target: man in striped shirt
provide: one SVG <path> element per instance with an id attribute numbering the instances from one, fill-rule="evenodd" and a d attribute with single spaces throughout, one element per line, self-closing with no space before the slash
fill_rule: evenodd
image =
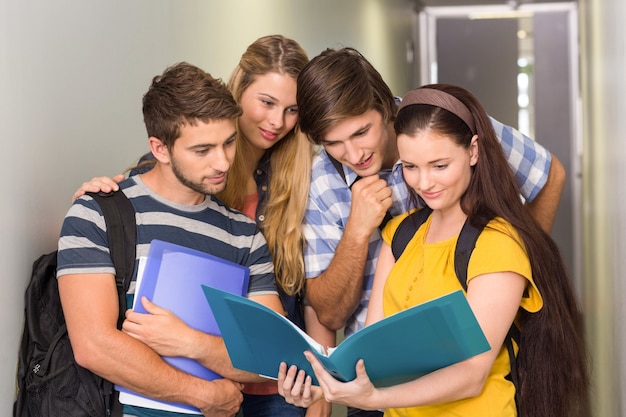
<path id="1" fill-rule="evenodd" d="M 151 239 L 159 239 L 196 249 L 248 267 L 250 271 L 248 297 L 282 313 L 282 309 L 275 284 L 272 260 L 266 242 L 254 223 L 244 215 L 225 206 L 212 196 L 224 188 L 228 171 L 235 153 L 235 119 L 242 113 L 224 84 L 198 68 L 186 63 L 178 63 L 155 78 L 143 99 L 143 110 L 150 148 L 156 159 L 156 166 L 147 173 L 131 177 L 120 183 L 120 187 L 130 200 L 136 212 L 137 228 L 137 257 L 146 256 Z M 259 382 L 261 377 L 233 369 L 222 339 L 188 327 L 169 312 L 144 300 L 144 307 L 153 314 L 128 316 L 123 331 L 117 330 L 118 305 L 113 266 L 109 253 L 102 211 L 93 199 L 84 195 L 72 205 L 64 221 L 59 242 L 58 273 L 59 290 L 72 346 L 78 364 L 110 381 L 138 393 L 163 401 L 187 404 L 200 409 L 205 416 L 230 416 L 237 412 L 242 401 L 241 382 Z M 194 359 L 226 378 L 207 382 L 168 365 L 160 356 L 180 356 Z M 124 406 L 124 416 L 162 416 L 170 414 L 161 410 Z M 128 293 L 134 294 L 134 281 Z"/>

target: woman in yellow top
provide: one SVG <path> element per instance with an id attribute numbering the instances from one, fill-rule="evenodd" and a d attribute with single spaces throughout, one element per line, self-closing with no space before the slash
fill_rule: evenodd
<path id="1" fill-rule="evenodd" d="M 521 329 L 520 348 L 516 347 L 521 416 L 526 417 L 561 417 L 582 415 L 586 410 L 588 373 L 581 321 L 569 279 L 555 243 L 537 224 L 520 201 L 519 193 L 485 111 L 473 95 L 459 87 L 439 84 L 412 90 L 403 100 L 394 125 L 405 181 L 419 206 L 428 205 L 434 212 L 415 234 L 397 261 L 390 250 L 391 239 L 400 222 L 408 213 L 391 221 L 385 229 L 367 316 L 368 324 L 405 309 L 461 288 L 454 269 L 455 245 L 463 225 L 491 219 L 479 237 L 468 266 L 466 297 L 492 349 L 484 353 L 409 382 L 386 388 L 376 388 L 370 383 L 363 360 L 356 363 L 357 379 L 343 384 L 328 374 L 314 356 L 306 352 L 322 388 L 312 387 L 310 379 L 294 368 L 280 367 L 279 388 L 288 401 L 307 407 L 323 396 L 326 400 L 364 409 L 385 409 L 385 416 L 516 416 L 515 387 L 507 378 L 511 364 L 503 343 L 514 320 Z"/>

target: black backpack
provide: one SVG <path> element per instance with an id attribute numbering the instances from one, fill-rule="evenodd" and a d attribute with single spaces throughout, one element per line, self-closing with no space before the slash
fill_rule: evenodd
<path id="1" fill-rule="evenodd" d="M 467 291 L 467 272 L 469 261 L 477 240 L 481 232 L 489 221 L 489 219 L 484 219 L 474 227 L 467 219 L 459 235 L 455 249 L 455 254 L 454 263 L 456 276 L 465 291 Z M 399 259 L 406 246 L 415 234 L 419 228 L 428 218 L 433 210 L 426 206 L 412 213 L 404 219 L 402 221 L 396 230 L 392 239 L 391 247 L 395 260 Z M 508 378 L 511 380 L 515 388 L 515 400 L 518 417 L 522 416 L 520 407 L 519 390 L 519 386 L 516 363 L 516 358 L 512 342 L 515 341 L 519 345 L 520 331 L 516 324 L 513 323 L 505 339 L 505 344 L 508 353 L 511 366 L 511 373 Z"/>
<path id="2" fill-rule="evenodd" d="M 25 293 L 25 319 L 17 366 L 17 396 L 13 408 L 13 417 L 91 417 L 122 416 L 121 408 L 112 384 L 77 364 L 70 343 L 60 302 L 56 275 L 57 263 L 57 251 L 42 256 L 34 262 L 31 279 Z M 135 212 L 129 200 L 122 191 L 112 193 L 88 194 L 99 203 L 105 217 L 110 250 L 115 267 L 120 310 L 117 328 L 121 328 L 126 308 L 126 293 L 134 270 L 136 237 Z"/>

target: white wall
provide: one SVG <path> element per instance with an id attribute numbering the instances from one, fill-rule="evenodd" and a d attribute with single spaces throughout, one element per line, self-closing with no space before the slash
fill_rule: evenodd
<path id="1" fill-rule="evenodd" d="M 404 59 L 406 42 L 410 37 L 410 7 L 407 0 L 327 0 L 311 1 L 265 0 L 188 0 L 184 1 L 150 0 L 58 0 L 54 1 L 0 0 L 0 124 L 2 128 L 0 230 L 0 352 L 0 415 L 9 415 L 14 397 L 14 379 L 17 350 L 22 327 L 23 296 L 33 260 L 40 254 L 54 249 L 62 219 L 69 205 L 71 196 L 81 182 L 94 176 L 121 172 L 147 149 L 141 114 L 141 98 L 152 78 L 174 62 L 185 60 L 200 66 L 212 74 L 226 80 L 245 47 L 261 35 L 280 33 L 298 40 L 312 58 L 327 47 L 353 46 L 362 51 L 380 71 L 397 94 L 401 95 L 411 87 L 410 68 Z"/>

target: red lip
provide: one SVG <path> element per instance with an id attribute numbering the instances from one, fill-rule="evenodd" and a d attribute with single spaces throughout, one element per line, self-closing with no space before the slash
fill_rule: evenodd
<path id="1" fill-rule="evenodd" d="M 261 128 L 259 128 L 259 130 L 264 139 L 268 140 L 273 141 L 277 139 L 279 135 L 279 133 L 276 133 L 265 130 Z"/>
<path id="2" fill-rule="evenodd" d="M 432 199 L 438 197 L 442 192 L 440 191 L 436 191 L 438 192 L 421 192 L 423 198 L 428 199 Z"/>

